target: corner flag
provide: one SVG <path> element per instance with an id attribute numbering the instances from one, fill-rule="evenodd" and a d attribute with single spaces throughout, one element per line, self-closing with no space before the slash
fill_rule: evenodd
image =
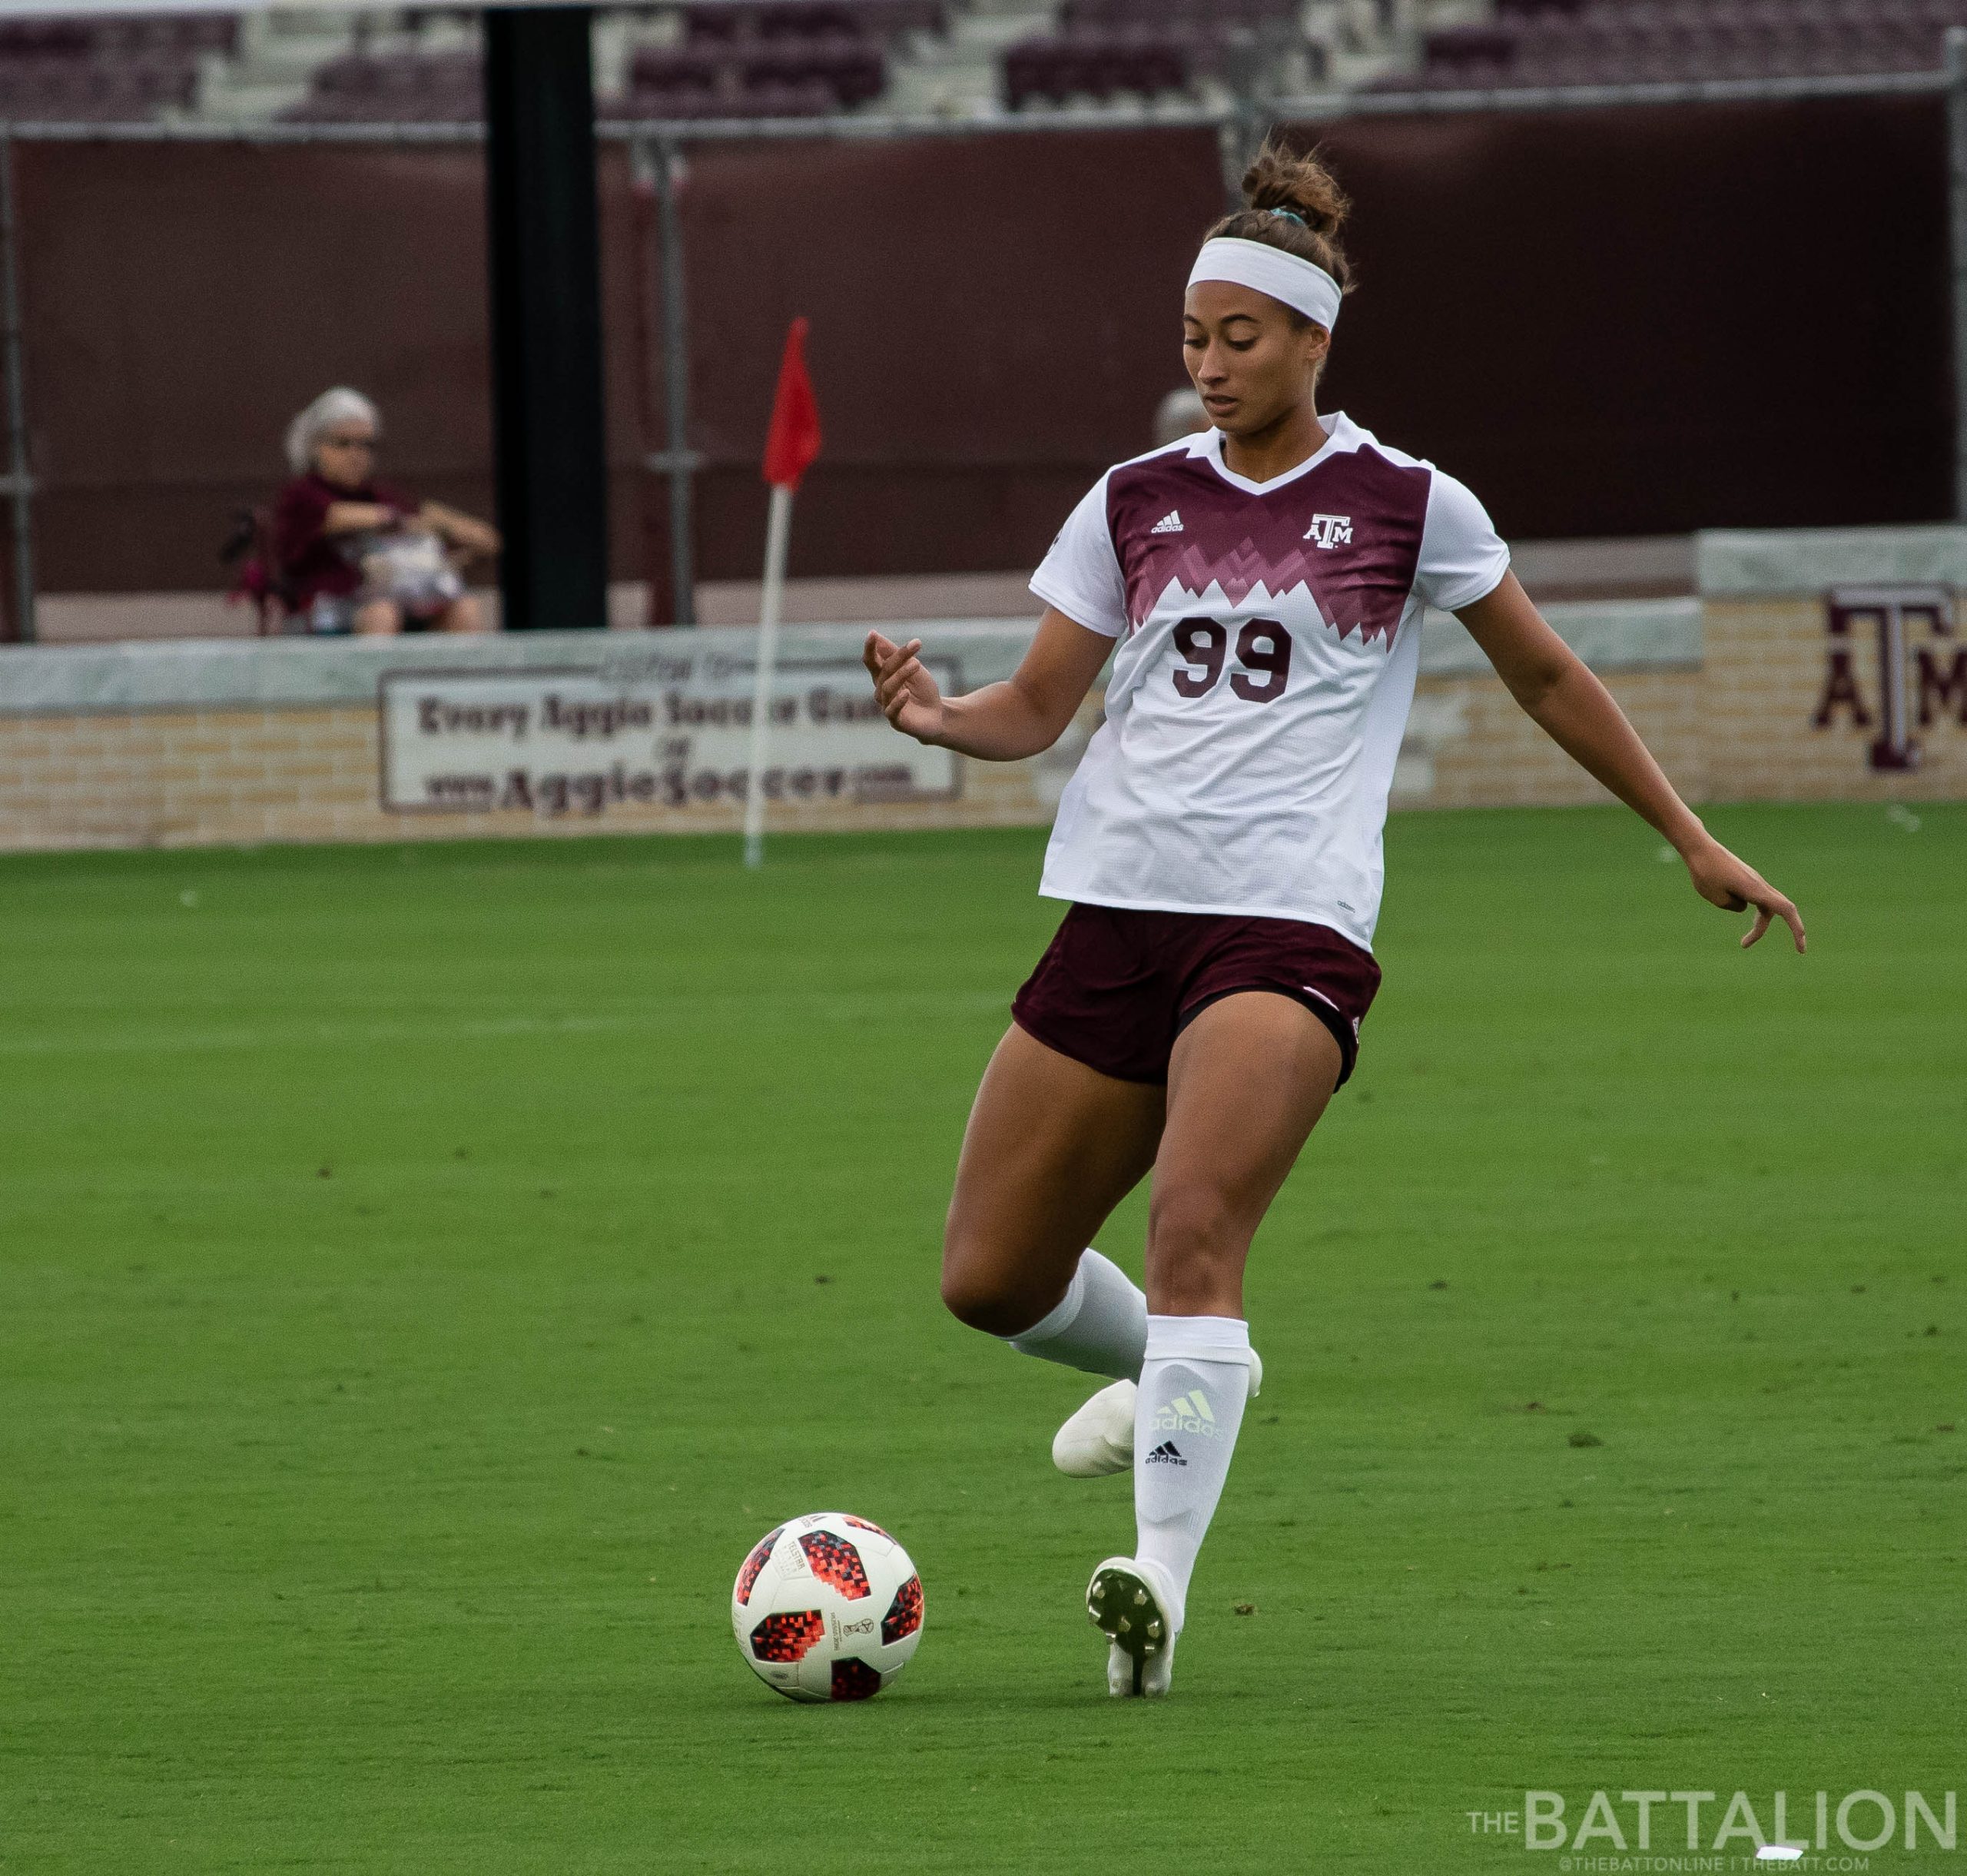
<path id="1" fill-rule="evenodd" d="M 816 401 L 805 364 L 804 344 L 809 324 L 804 317 L 796 318 L 790 327 L 782 357 L 764 458 L 763 477 L 769 484 L 795 492 L 801 477 L 819 453 L 822 440 Z"/>
<path id="2" fill-rule="evenodd" d="M 755 675 L 745 815 L 745 863 L 754 868 L 762 863 L 770 707 L 784 584 L 792 498 L 800 481 L 820 452 L 821 438 L 817 405 L 804 358 L 808 320 L 796 317 L 789 329 L 781 361 L 764 457 L 763 476 L 771 488 Z"/>

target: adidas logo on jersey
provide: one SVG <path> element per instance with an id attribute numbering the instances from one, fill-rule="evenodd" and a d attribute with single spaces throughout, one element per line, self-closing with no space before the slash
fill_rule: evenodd
<path id="1" fill-rule="evenodd" d="M 1178 510 L 1172 510 L 1149 530 L 1151 534 L 1173 533 L 1185 531 Z"/>
<path id="2" fill-rule="evenodd" d="M 1349 545 L 1352 541 L 1352 518 L 1348 516 L 1319 513 L 1314 516 L 1312 524 L 1303 538 L 1313 540 L 1319 547 L 1328 550 L 1339 545 Z"/>
<path id="3" fill-rule="evenodd" d="M 1187 1463 L 1172 1442 L 1165 1442 L 1147 1456 L 1145 1463 L 1149 1465 L 1160 1463 L 1186 1466 Z"/>
<path id="4" fill-rule="evenodd" d="M 1219 1431 L 1216 1419 L 1201 1389 L 1196 1388 L 1159 1408 L 1152 1423 L 1155 1430 L 1215 1436 Z"/>

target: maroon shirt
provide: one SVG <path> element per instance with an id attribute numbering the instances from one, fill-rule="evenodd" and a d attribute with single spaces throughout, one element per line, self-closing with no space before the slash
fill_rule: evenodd
<path id="1" fill-rule="evenodd" d="M 411 495 L 394 485 L 372 480 L 353 489 L 338 487 L 311 470 L 287 483 L 277 499 L 271 521 L 272 547 L 282 586 L 295 610 L 304 610 L 321 594 L 339 596 L 354 593 L 362 583 L 361 569 L 342 550 L 348 536 L 332 536 L 324 531 L 329 507 L 338 502 L 369 503 L 393 506 L 406 515 L 415 514 L 419 505 Z"/>

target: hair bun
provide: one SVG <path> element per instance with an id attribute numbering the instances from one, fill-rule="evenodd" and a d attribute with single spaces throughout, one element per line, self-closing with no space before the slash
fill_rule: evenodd
<path id="1" fill-rule="evenodd" d="M 1298 154 L 1267 141 L 1249 167 L 1242 179 L 1242 194 L 1250 209 L 1288 211 L 1300 217 L 1309 230 L 1331 237 L 1338 233 L 1351 206 L 1336 181 L 1314 154 Z"/>

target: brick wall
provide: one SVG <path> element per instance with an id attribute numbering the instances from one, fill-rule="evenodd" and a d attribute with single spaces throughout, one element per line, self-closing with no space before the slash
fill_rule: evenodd
<path id="1" fill-rule="evenodd" d="M 391 814 L 379 805 L 377 713 L 373 706 L 0 717 L 0 850 L 450 838 L 480 835 L 736 831 L 742 809 L 730 802 L 673 809 L 629 803 L 611 805 L 602 818 L 519 812 Z M 829 805 L 775 804 L 773 826 L 809 829 L 1033 824 L 1048 821 L 1057 796 L 1041 763 L 965 764 L 961 795 L 956 801 Z"/>
<path id="2" fill-rule="evenodd" d="M 1917 623 L 1909 631 L 1905 669 L 1913 765 L 1906 769 L 1873 767 L 1871 751 L 1884 728 L 1879 648 L 1873 633 L 1858 627 L 1845 647 L 1856 697 L 1836 704 L 1826 725 L 1815 722 L 1826 689 L 1831 642 L 1823 598 L 1711 602 L 1707 609 L 1703 702 L 1710 747 L 1710 789 L 1718 799 L 1770 800 L 1837 799 L 1882 801 L 1967 798 L 1967 633 L 1935 634 Z M 1922 650 L 1927 664 L 1950 672 L 1959 659 L 1962 682 L 1943 700 L 1927 685 L 1922 724 L 1919 679 Z M 1953 593 L 1955 618 L 1967 622 L 1962 593 Z"/>
<path id="3" fill-rule="evenodd" d="M 1519 708 L 1498 679 L 1480 675 L 1449 679 L 1423 679 L 1417 691 L 1412 727 L 1403 753 L 1403 772 L 1419 770 L 1418 745 L 1428 742 L 1425 767 L 1411 781 L 1397 775 L 1394 805 L 1415 808 L 1572 805 L 1610 800 L 1610 795 L 1567 758 Z M 1676 787 L 1690 801 L 1708 799 L 1707 753 L 1702 726 L 1703 672 L 1697 669 L 1608 671 L 1600 675 Z M 1439 719 L 1445 728 L 1430 735 L 1431 720 Z"/>

